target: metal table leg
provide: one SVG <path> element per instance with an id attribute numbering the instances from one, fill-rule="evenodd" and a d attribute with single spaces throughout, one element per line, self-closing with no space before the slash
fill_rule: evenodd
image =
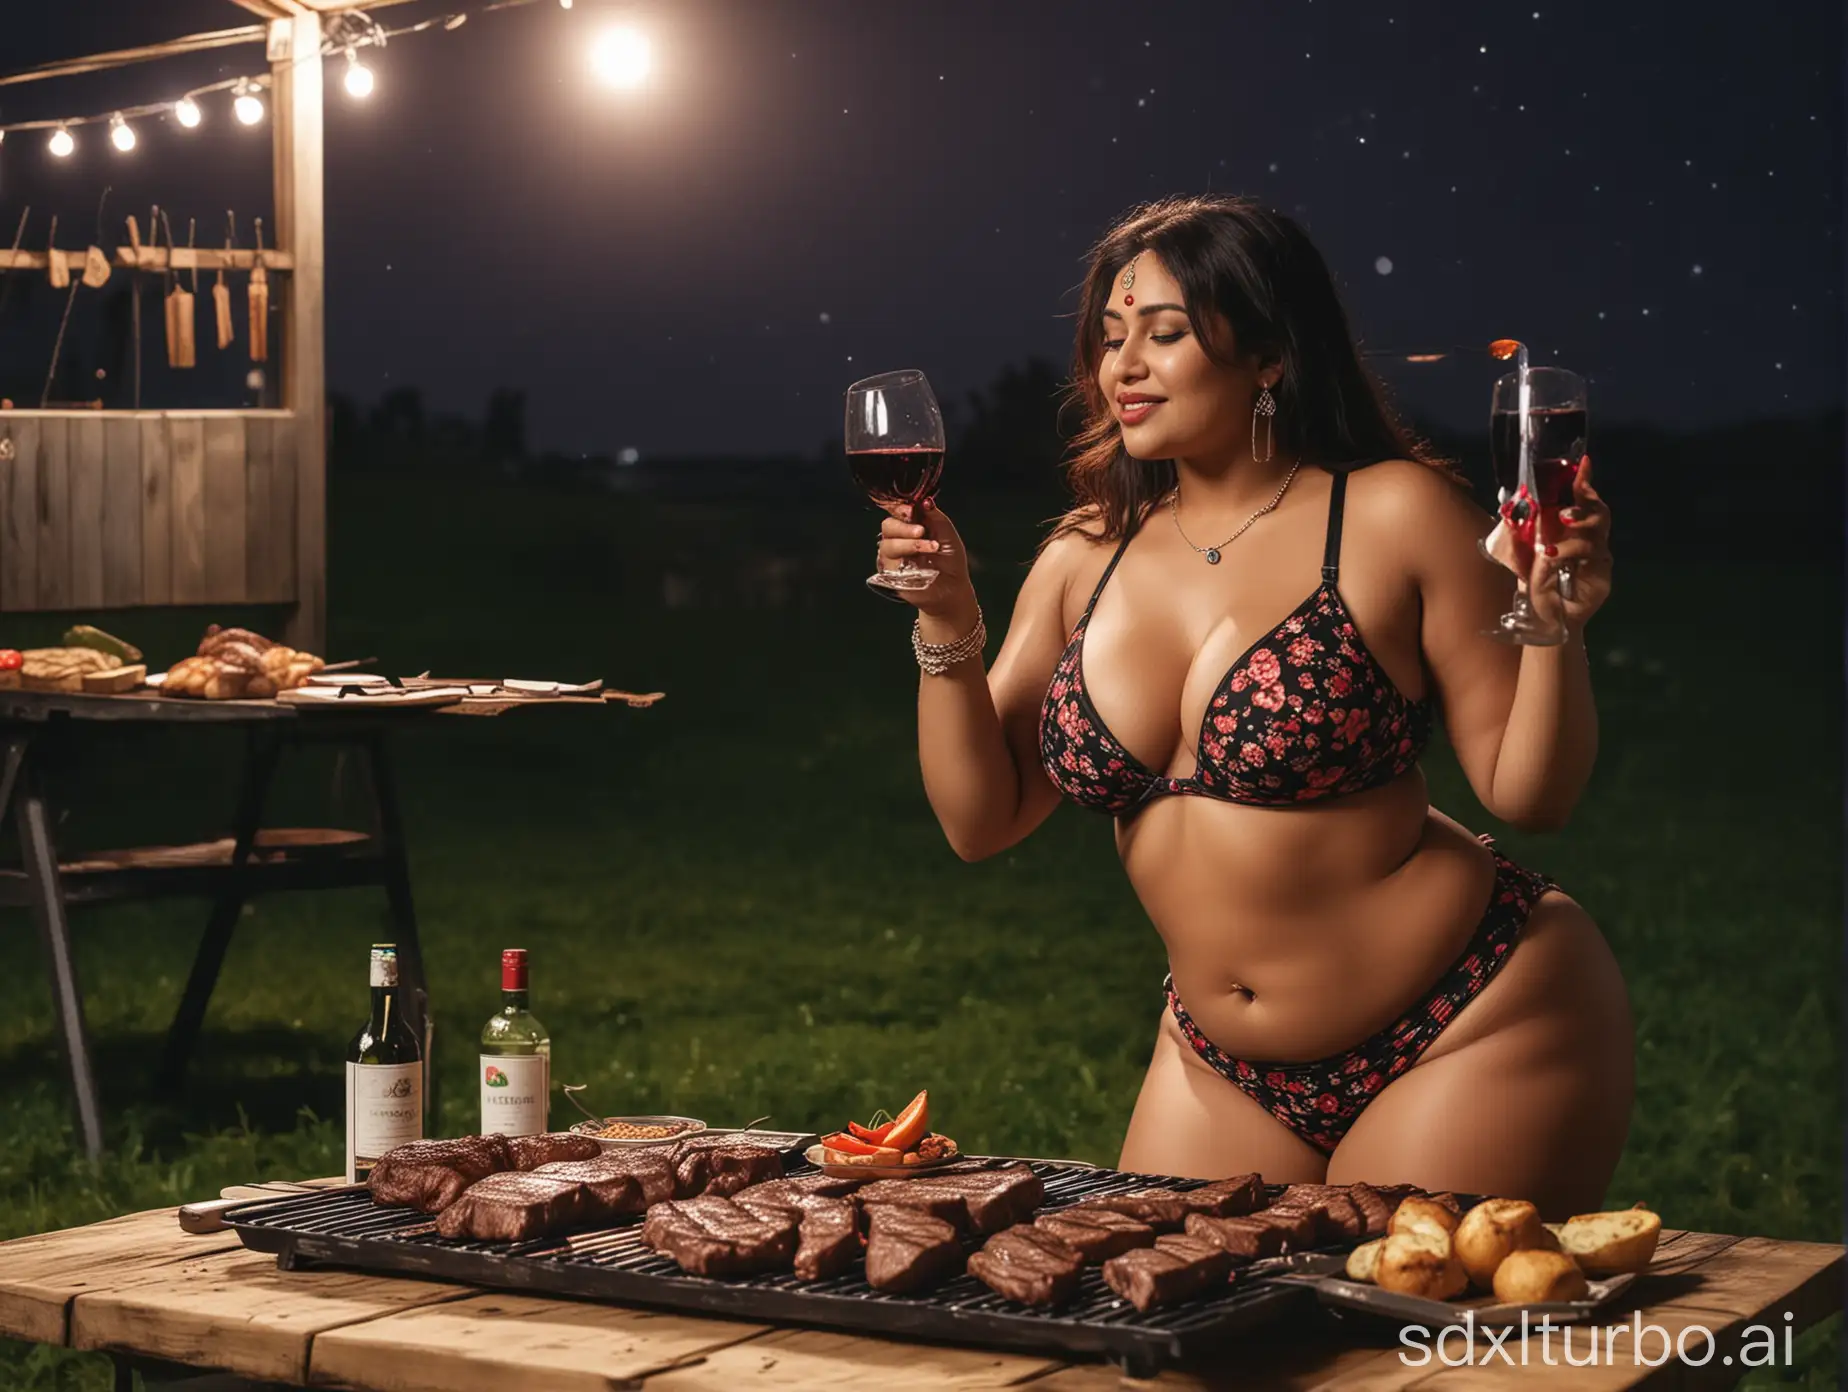
<path id="1" fill-rule="evenodd" d="M 20 736 L 8 741 L 4 774 L 0 780 L 13 795 L 12 806 L 34 918 L 46 950 L 63 1044 L 71 1074 L 79 1126 L 86 1154 L 93 1160 L 101 1156 L 103 1145 L 100 1111 L 80 993 L 76 978 L 68 920 L 49 815 L 41 781 L 31 764 L 29 740 Z"/>
<path id="2" fill-rule="evenodd" d="M 157 1088 L 169 1093 L 178 1089 L 199 1034 L 235 925 L 249 896 L 246 871 L 261 823 L 262 808 L 280 756 L 280 739 L 266 728 L 248 731 L 245 765 L 234 827 L 234 849 L 231 867 L 216 897 L 180 1003 L 170 1027 L 157 1077 Z"/>

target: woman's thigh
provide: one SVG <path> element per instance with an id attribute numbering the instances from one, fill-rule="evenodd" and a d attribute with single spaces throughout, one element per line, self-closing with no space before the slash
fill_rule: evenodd
<path id="1" fill-rule="evenodd" d="M 1317 1182 L 1323 1179 L 1326 1158 L 1286 1128 L 1232 1083 L 1208 1067 L 1187 1043 L 1167 1010 L 1163 1009 L 1152 1060 L 1130 1121 L 1119 1165 L 1128 1171 L 1214 1179 L 1256 1171 L 1268 1182 Z"/>
<path id="2" fill-rule="evenodd" d="M 1599 1207 L 1626 1140 L 1634 1091 L 1634 1039 L 1626 990 L 1607 943 L 1583 909 L 1564 895 L 1548 894 L 1536 907 L 1511 959 L 1410 1070 L 1387 1087 L 1358 1117 L 1328 1163 L 1329 1181 L 1411 1182 L 1424 1187 L 1531 1199 L 1549 1220 Z"/>

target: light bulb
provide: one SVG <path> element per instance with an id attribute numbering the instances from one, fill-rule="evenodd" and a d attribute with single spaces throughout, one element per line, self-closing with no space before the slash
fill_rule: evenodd
<path id="1" fill-rule="evenodd" d="M 132 151 L 136 146 L 137 138 L 133 128 L 118 114 L 111 118 L 111 141 L 117 150 L 124 153 Z"/>
<path id="2" fill-rule="evenodd" d="M 254 125 L 263 119 L 265 111 L 262 101 L 253 91 L 246 89 L 238 94 L 234 101 L 234 112 L 237 119 L 245 125 Z"/>
<path id="3" fill-rule="evenodd" d="M 600 35 L 593 44 L 590 59 L 593 70 L 607 85 L 620 88 L 632 88 L 641 84 L 648 74 L 652 63 L 651 47 L 646 37 L 635 29 L 623 27 L 609 30 Z"/>
<path id="4" fill-rule="evenodd" d="M 356 99 L 363 99 L 372 93 L 374 86 L 374 75 L 370 68 L 359 62 L 350 49 L 347 54 L 348 64 L 344 79 L 344 84 L 348 95 Z"/>
<path id="5" fill-rule="evenodd" d="M 173 108 L 174 116 L 182 126 L 190 129 L 198 126 L 202 119 L 202 113 L 196 102 L 190 96 L 180 99 Z"/>
<path id="6" fill-rule="evenodd" d="M 568 11 L 572 8 L 573 0 L 558 0 L 562 8 Z"/>
<path id="7" fill-rule="evenodd" d="M 49 139 L 47 148 L 52 156 L 65 159 L 73 153 L 75 146 L 74 138 L 66 127 L 59 126 L 53 133 Z"/>

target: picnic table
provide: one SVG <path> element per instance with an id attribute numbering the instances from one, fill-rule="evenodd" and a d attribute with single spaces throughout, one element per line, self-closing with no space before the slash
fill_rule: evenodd
<path id="1" fill-rule="evenodd" d="M 0 868 L 0 907 L 29 908 L 42 940 L 82 1143 L 92 1159 L 103 1150 L 103 1122 L 71 943 L 69 909 L 79 904 L 176 896 L 205 896 L 212 906 L 159 1062 L 158 1082 L 169 1091 L 181 1083 L 242 909 L 253 896 L 269 892 L 376 886 L 384 890 L 406 990 L 408 1022 L 421 1031 L 427 1000 L 399 802 L 387 740 L 403 724 L 459 716 L 496 716 L 529 705 L 650 706 L 662 695 L 605 690 L 589 696 L 476 695 L 448 706 L 392 710 L 357 699 L 334 708 L 273 699 L 206 701 L 164 697 L 150 692 L 107 695 L 0 689 L 0 817 L 12 820 L 21 855 L 18 868 Z M 229 836 L 198 844 L 145 846 L 64 857 L 57 843 L 60 754 L 81 756 L 104 732 L 176 727 L 238 729 L 244 736 L 242 775 Z M 345 746 L 356 752 L 371 805 L 369 829 L 264 827 L 264 813 L 274 776 L 286 753 L 306 745 Z"/>
<path id="2" fill-rule="evenodd" d="M 279 1270 L 274 1258 L 244 1249 L 234 1232 L 184 1235 L 171 1207 L 0 1243 L 0 1336 L 112 1354 L 123 1390 L 134 1367 L 156 1380 L 210 1368 L 262 1383 L 384 1392 L 494 1392 L 529 1387 L 564 1392 L 636 1388 L 646 1392 L 732 1392 L 736 1389 L 976 1389 L 1028 1384 L 1037 1392 L 1109 1392 L 1113 1389 L 1330 1388 L 1340 1392 L 1550 1386 L 1578 1389 L 1726 1387 L 1740 1377 L 1739 1352 L 1752 1324 L 1771 1327 L 1781 1362 L 1785 1327 L 1797 1332 L 1842 1309 L 1843 1246 L 1664 1229 L 1653 1268 L 1604 1323 L 1631 1325 L 1634 1311 L 1672 1338 L 1693 1325 L 1710 1331 L 1716 1347 L 1703 1367 L 1668 1359 L 1654 1368 L 1631 1359 L 1627 1327 L 1610 1363 L 1591 1367 L 1544 1366 L 1536 1345 L 1527 1366 L 1463 1364 L 1458 1342 L 1449 1346 L 1458 1366 L 1405 1366 L 1400 1345 L 1375 1331 L 1367 1338 L 1313 1309 L 1229 1350 L 1215 1365 L 1132 1380 L 1107 1363 L 910 1342 L 490 1290 L 451 1283 L 326 1269 Z"/>

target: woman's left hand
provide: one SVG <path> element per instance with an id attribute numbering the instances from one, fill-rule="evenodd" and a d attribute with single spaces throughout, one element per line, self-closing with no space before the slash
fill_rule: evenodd
<path id="1" fill-rule="evenodd" d="M 1612 559 L 1609 545 L 1611 512 L 1591 484 L 1592 465 L 1588 455 L 1582 458 L 1573 483 L 1574 503 L 1558 513 L 1564 534 L 1549 537 L 1548 543 L 1535 548 L 1534 568 L 1528 585 L 1531 606 L 1545 620 L 1561 619 L 1576 634 L 1609 597 L 1612 581 Z M 1570 598 L 1562 598 L 1559 586 L 1559 570 L 1570 565 Z"/>

